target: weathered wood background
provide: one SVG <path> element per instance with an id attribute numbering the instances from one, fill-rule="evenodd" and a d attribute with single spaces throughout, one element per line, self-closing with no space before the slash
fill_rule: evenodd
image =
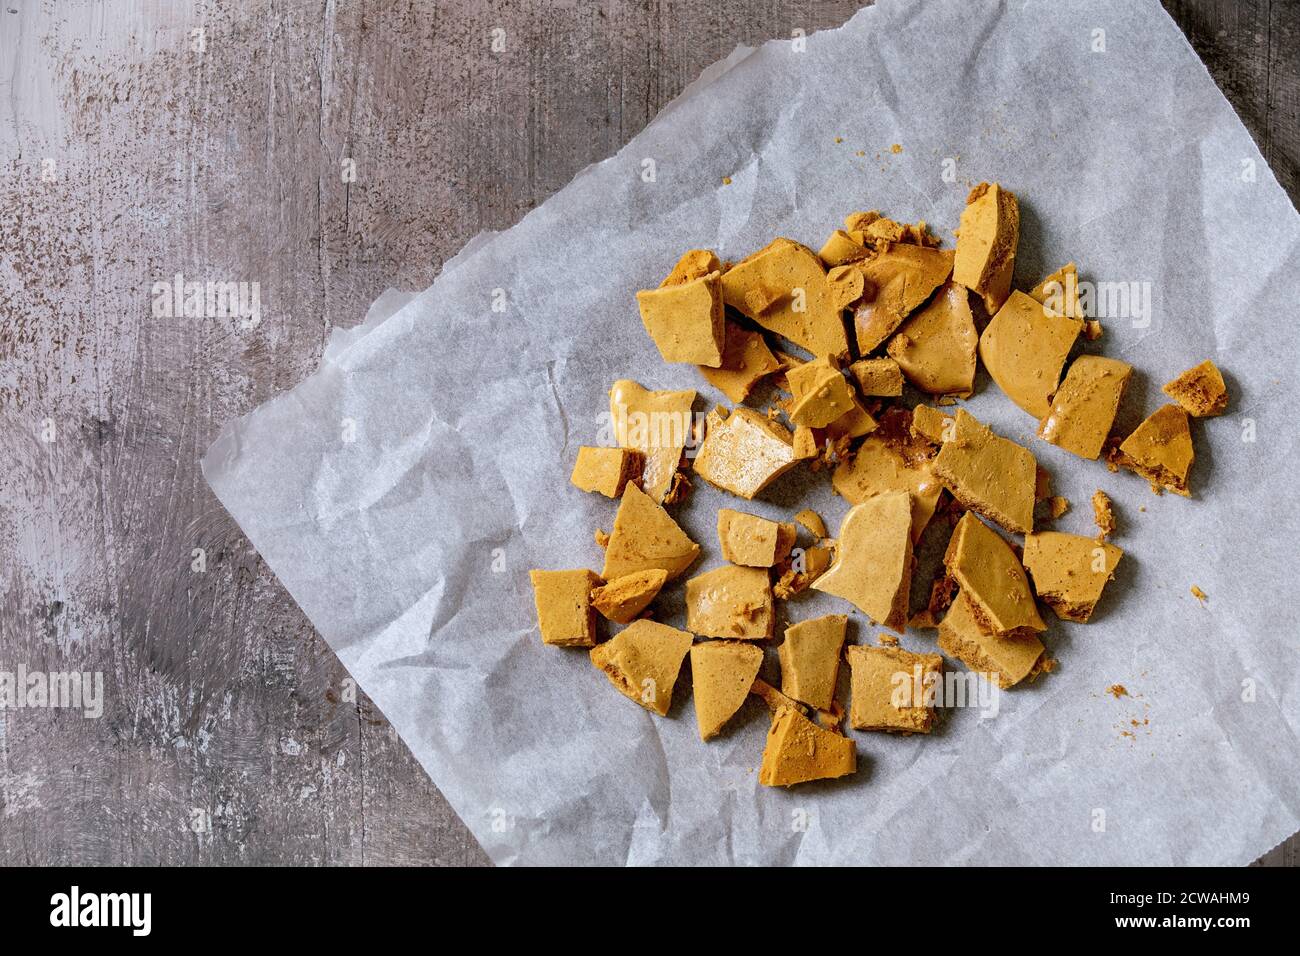
<path id="1" fill-rule="evenodd" d="M 351 702 L 343 669 L 207 489 L 196 462 L 221 425 L 298 382 L 314 369 L 330 329 L 354 324 L 384 287 L 425 288 L 450 256 L 482 228 L 507 228 L 588 164 L 612 154 L 706 66 L 744 44 L 840 24 L 857 3 L 714 0 L 443 2 L 412 0 L 63 0 L 0 0 L 0 669 L 102 671 L 106 685 L 102 719 L 51 709 L 0 712 L 0 863 L 276 863 L 481 864 L 487 858 L 365 696 Z M 1174 0 L 1168 4 L 1294 199 L 1300 191 L 1300 20 L 1294 3 Z M 164 319 L 151 316 L 151 283 L 179 272 L 190 278 L 259 281 L 263 321 L 248 331 L 232 319 Z M 1293 839 L 1264 862 L 1296 864 L 1300 843 Z M 343 183 L 343 161 L 355 160 L 356 182 Z M 495 29 L 504 30 L 504 50 L 490 48 Z"/>

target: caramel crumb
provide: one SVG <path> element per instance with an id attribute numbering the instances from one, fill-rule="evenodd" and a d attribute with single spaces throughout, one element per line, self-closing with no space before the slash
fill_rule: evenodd
<path id="1" fill-rule="evenodd" d="M 1104 540 L 1115 531 L 1116 525 L 1111 499 L 1104 491 L 1097 490 L 1092 497 L 1092 504 L 1094 512 L 1094 520 L 1099 532 L 1097 540 Z"/>
<path id="2" fill-rule="evenodd" d="M 732 181 L 731 177 L 725 175 L 722 179 L 722 185 L 731 185 Z"/>
<path id="3" fill-rule="evenodd" d="M 896 636 L 884 633 L 880 633 L 877 638 L 878 644 L 884 646 L 895 647 L 899 646 L 899 640 Z"/>
<path id="4" fill-rule="evenodd" d="M 608 533 L 600 528 L 596 528 L 594 534 L 594 538 L 595 542 L 599 547 L 604 548 L 608 546 L 610 537 Z"/>
<path id="5" fill-rule="evenodd" d="M 1048 499 L 1049 514 L 1052 519 L 1058 519 L 1068 512 L 1070 507 L 1070 503 L 1067 498 L 1060 496 L 1053 496 Z"/>
<path id="6" fill-rule="evenodd" d="M 838 144 L 843 142 L 843 138 L 839 136 L 835 136 L 834 141 L 837 145 Z"/>
<path id="7" fill-rule="evenodd" d="M 1189 592 L 1199 601 L 1203 604 L 1208 600 L 1208 595 L 1196 585 L 1192 585 Z"/>
<path id="8" fill-rule="evenodd" d="M 896 143 L 891 145 L 890 149 L 892 154 L 898 154 L 902 152 L 903 148 L 900 144 Z"/>
<path id="9" fill-rule="evenodd" d="M 1107 692 L 1117 699 L 1126 696 L 1131 696 L 1123 684 L 1112 684 L 1107 690 Z"/>

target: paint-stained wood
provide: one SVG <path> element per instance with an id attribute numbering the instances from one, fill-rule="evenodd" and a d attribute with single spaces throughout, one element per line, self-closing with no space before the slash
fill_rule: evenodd
<path id="1" fill-rule="evenodd" d="M 0 712 L 0 863 L 484 863 L 487 859 L 371 703 L 354 692 L 343 669 L 207 489 L 196 462 L 221 425 L 298 382 L 314 369 L 330 330 L 355 323 L 384 287 L 425 288 L 443 263 L 479 230 L 507 228 L 590 163 L 612 154 L 705 67 L 737 45 L 842 23 L 855 2 L 477 2 L 304 0 L 48 2 L 5 0 L 0 14 L 0 669 L 100 671 L 106 684 L 100 720 L 54 709 Z M 1293 198 L 1300 187 L 1300 30 L 1284 3 L 1169 2 Z M 259 283 L 261 322 L 155 316 L 150 286 L 176 275 Z M 1296 864 L 1295 840 L 1265 857 L 1265 862 Z"/>

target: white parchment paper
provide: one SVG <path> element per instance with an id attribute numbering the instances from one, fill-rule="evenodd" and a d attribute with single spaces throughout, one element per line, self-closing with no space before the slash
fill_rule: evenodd
<path id="1" fill-rule="evenodd" d="M 359 328 L 335 335 L 315 376 L 226 428 L 203 460 L 209 483 L 264 557 L 497 863 L 1248 863 L 1300 827 L 1295 502 L 1300 220 L 1238 119 L 1174 24 L 1154 1 L 1006 3 L 885 1 L 836 30 L 738 52 L 704 76 L 614 158 L 592 167 L 510 230 L 476 239 L 423 294 L 385 296 Z M 1125 557 L 1092 624 L 1053 622 L 1046 640 L 1061 669 L 1033 685 L 1001 695 L 997 717 L 956 709 L 931 737 L 856 733 L 861 769 L 854 778 L 779 791 L 756 783 L 767 713 L 752 699 L 720 740 L 699 742 L 685 670 L 668 719 L 654 717 L 614 691 L 582 652 L 543 647 L 536 631 L 528 568 L 601 567 L 592 529 L 611 526 L 616 504 L 567 484 L 577 446 L 595 443 L 610 382 L 628 376 L 655 388 L 698 388 L 702 409 L 725 400 L 690 367 L 664 365 L 637 319 L 634 290 L 655 285 L 684 249 L 703 246 L 737 259 L 782 234 L 817 247 L 848 211 L 877 208 L 900 219 L 926 218 L 949 242 L 970 184 L 996 179 L 1020 195 L 1023 225 L 1016 283 L 1023 289 L 1069 259 L 1091 280 L 1150 282 L 1151 321 L 1111 318 L 1094 350 L 1132 362 L 1138 371 L 1120 419 L 1126 430 L 1163 402 L 1159 384 L 1208 356 L 1224 368 L 1233 397 L 1229 416 L 1195 423 L 1194 499 L 1152 495 L 1141 479 L 1075 458 L 1033 438 L 1034 423 L 982 377 L 970 411 L 1031 448 L 1075 507 L 1056 527 L 1091 535 L 1090 495 L 1102 487 L 1115 499 Z M 809 503 L 835 528 L 846 507 L 821 476 L 799 472 L 747 505 L 699 483 L 677 516 L 706 552 L 693 573 L 718 565 L 713 515 L 725 504 L 777 517 Z M 818 594 L 785 605 L 790 620 L 848 605 Z M 933 651 L 933 632 L 908 632 L 904 647 Z M 858 613 L 851 640 L 875 640 Z"/>

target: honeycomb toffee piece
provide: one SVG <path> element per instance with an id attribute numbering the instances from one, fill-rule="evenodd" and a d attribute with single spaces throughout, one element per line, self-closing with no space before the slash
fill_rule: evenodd
<path id="1" fill-rule="evenodd" d="M 833 440 L 845 438 L 851 439 L 860 437 L 869 434 L 878 427 L 878 423 L 866 410 L 857 397 L 853 396 L 851 409 L 829 424 L 826 428 L 826 435 Z"/>
<path id="2" fill-rule="evenodd" d="M 759 782 L 766 786 L 788 786 L 819 779 L 837 778 L 854 773 L 856 769 L 856 749 L 854 740 L 818 726 L 794 708 L 780 706 L 772 716 L 759 774 Z"/>
<path id="3" fill-rule="evenodd" d="M 1113 456 L 1115 462 L 1147 479 L 1153 491 L 1160 494 L 1165 488 L 1185 497 L 1192 496 L 1188 484 L 1188 476 L 1195 457 L 1190 431 L 1188 414 L 1180 405 L 1168 404 L 1161 407 L 1145 420 L 1119 446 Z"/>
<path id="4" fill-rule="evenodd" d="M 583 446 L 579 450 L 570 479 L 572 484 L 586 492 L 595 492 L 610 498 L 620 498 L 627 482 L 640 476 L 643 460 L 641 453 L 633 449 Z"/>
<path id="5" fill-rule="evenodd" d="M 1043 532 L 1026 535 L 1023 561 L 1032 578 L 1037 595 L 1063 619 L 1083 623 L 1088 621 L 1106 585 L 1124 553 L 1119 547 L 1087 537 L 1059 532 Z"/>
<path id="6" fill-rule="evenodd" d="M 793 596 L 807 590 L 829 567 L 833 558 L 833 549 L 823 545 L 814 545 L 805 549 L 799 549 L 788 559 L 780 563 L 776 569 L 778 578 L 773 587 L 775 596 L 785 601 Z"/>
<path id="7" fill-rule="evenodd" d="M 660 591 L 667 579 L 667 572 L 660 568 L 653 568 L 621 576 L 591 591 L 591 601 L 596 610 L 607 619 L 616 623 L 629 624 L 645 609 Z"/>
<path id="8" fill-rule="evenodd" d="M 1011 283 L 1018 243 L 1019 211 L 1015 195 L 996 184 L 983 182 L 972 189 L 960 218 L 952 276 L 954 280 L 982 297 L 989 314 L 995 313 L 1007 298 Z"/>
<path id="9" fill-rule="evenodd" d="M 605 563 L 600 576 L 608 582 L 632 573 L 658 568 L 666 572 L 669 581 L 685 571 L 699 555 L 700 547 L 687 536 L 662 506 L 658 504 L 633 483 L 627 483 L 605 551 Z"/>
<path id="10" fill-rule="evenodd" d="M 910 318 L 889 341 L 886 350 L 915 388 L 930 394 L 969 395 L 973 388 L 978 338 L 965 286 L 949 281 L 940 288 L 928 305 Z"/>
<path id="11" fill-rule="evenodd" d="M 700 371 L 708 382 L 723 392 L 731 402 L 742 403 L 761 379 L 778 371 L 781 366 L 764 339 L 761 333 L 747 329 L 728 320 L 725 324 L 725 339 L 722 363 L 718 368 L 700 365 Z"/>
<path id="12" fill-rule="evenodd" d="M 1039 420 L 1051 411 L 1050 398 L 1057 388 L 1066 359 L 1083 328 L 1082 321 L 1052 313 L 1041 303 L 1020 291 L 1013 291 L 990 321 L 979 340 L 978 352 L 992 379 L 1015 404 Z"/>
<path id="13" fill-rule="evenodd" d="M 590 647 L 596 644 L 596 619 L 590 596 L 593 587 L 599 584 L 597 576 L 589 569 L 551 571 L 532 569 L 529 573 L 534 592 L 535 604 L 543 643 L 556 646 Z"/>
<path id="14" fill-rule="evenodd" d="M 911 531 L 912 521 L 911 495 L 904 490 L 879 494 L 851 508 L 840 525 L 835 561 L 830 568 L 811 584 L 814 589 L 848 600 L 874 621 L 900 633 L 905 629 L 913 560 Z"/>
<path id="15" fill-rule="evenodd" d="M 964 593 L 960 592 L 939 625 L 938 646 L 941 651 L 959 660 L 970 670 L 992 676 L 1001 689 L 1014 686 L 1035 672 L 1043 655 L 1044 646 L 1033 632 L 1019 632 L 1012 636 L 996 636 L 982 624 L 971 602 Z"/>
<path id="16" fill-rule="evenodd" d="M 724 316 L 720 270 L 681 283 L 662 286 L 656 289 L 638 291 L 636 297 L 642 322 L 665 362 L 717 367 L 722 364 L 725 337 Z"/>
<path id="17" fill-rule="evenodd" d="M 853 325 L 860 354 L 866 355 L 878 349 L 929 296 L 952 275 L 954 254 L 951 250 L 942 250 L 911 244 L 885 242 L 868 256 L 847 266 L 859 270 L 864 278 L 864 293 L 854 306 Z"/>
<path id="18" fill-rule="evenodd" d="M 911 733 L 929 733 L 934 723 L 935 712 L 933 704 L 936 695 L 942 691 L 934 686 L 942 680 L 942 656 L 935 654 L 918 654 L 887 645 L 877 646 L 854 645 L 846 649 L 851 672 L 850 724 L 854 729 Z"/>
<path id="19" fill-rule="evenodd" d="M 671 704 L 672 694 L 682 663 L 692 644 L 692 634 L 650 620 L 637 620 L 607 641 L 592 648 L 590 654 L 593 665 L 604 672 L 612 684 L 623 694 L 654 713 L 665 716 Z"/>
<path id="20" fill-rule="evenodd" d="M 674 483 L 674 478 L 693 423 L 691 411 L 696 395 L 694 390 L 668 391 L 652 391 L 631 380 L 620 380 L 615 382 L 610 391 L 610 412 L 616 439 L 621 447 L 634 449 L 643 453 L 642 488 L 656 502 L 662 502 Z"/>
<path id="21" fill-rule="evenodd" d="M 1072 261 L 1045 278 L 1027 294 L 1054 313 L 1076 319 L 1084 319 L 1084 313 L 1079 297 L 1078 275 L 1076 266 Z"/>
<path id="22" fill-rule="evenodd" d="M 911 431 L 912 417 L 905 409 L 891 409 L 882 417 L 879 428 L 862 443 L 851 458 L 838 464 L 832 478 L 833 490 L 852 504 L 858 504 L 877 494 L 887 491 L 906 491 L 912 494 L 913 523 L 912 528 L 913 543 L 917 542 L 933 515 L 944 486 L 933 473 L 932 449 L 926 440 L 917 438 Z"/>
<path id="23" fill-rule="evenodd" d="M 845 231 L 853 241 L 874 249 L 890 243 L 902 243 L 935 248 L 940 242 L 931 234 L 925 221 L 920 221 L 914 224 L 901 223 L 883 216 L 877 211 L 858 211 L 849 214 L 844 218 Z"/>
<path id="24" fill-rule="evenodd" d="M 783 643 L 778 649 L 782 678 L 781 689 L 783 693 L 816 709 L 825 711 L 831 708 L 836 687 L 841 650 L 845 640 L 847 619 L 845 615 L 833 614 L 789 625 L 786 629 Z"/>
<path id="25" fill-rule="evenodd" d="M 722 274 L 724 302 L 763 327 L 782 336 L 818 356 L 841 355 L 849 349 L 841 314 L 851 300 L 845 300 L 846 291 L 829 279 L 824 265 L 812 250 L 789 239 L 777 238 L 767 246 L 733 266 Z"/>
<path id="26" fill-rule="evenodd" d="M 695 473 L 713 485 L 745 499 L 751 499 L 798 462 L 793 445 L 793 436 L 785 427 L 750 408 L 737 407 L 728 414 L 723 409 L 711 413 L 706 436 L 697 453 L 693 465 Z"/>
<path id="27" fill-rule="evenodd" d="M 913 436 L 926 441 L 935 446 L 941 445 L 947 438 L 953 435 L 955 428 L 954 418 L 934 408 L 919 403 L 913 410 L 910 431 Z"/>
<path id="28" fill-rule="evenodd" d="M 828 537 L 828 532 L 824 521 L 819 514 L 811 509 L 803 509 L 794 516 L 794 520 L 811 534 L 819 539 Z"/>
<path id="29" fill-rule="evenodd" d="M 961 504 L 995 521 L 1008 530 L 1020 533 L 1032 532 L 1037 466 L 1033 454 L 1016 443 L 998 436 L 963 409 L 958 409 L 951 437 L 943 443 L 934 461 L 934 473 Z"/>
<path id="30" fill-rule="evenodd" d="M 792 395 L 789 417 L 793 424 L 822 429 L 854 409 L 854 398 L 852 389 L 832 358 L 822 357 L 799 365 L 787 371 L 786 376 Z"/>
<path id="31" fill-rule="evenodd" d="M 1098 532 L 1098 540 L 1104 540 L 1116 531 L 1116 523 L 1111 500 L 1104 491 L 1097 490 L 1091 499 L 1094 513 L 1094 519 Z"/>
<path id="32" fill-rule="evenodd" d="M 1095 460 L 1099 457 L 1114 421 L 1120 401 L 1132 373 L 1132 366 L 1118 360 L 1092 355 L 1081 355 L 1074 361 L 1052 399 L 1049 411 L 1041 420 L 1037 433 L 1040 438 L 1083 458 Z"/>
<path id="33" fill-rule="evenodd" d="M 1209 359 L 1184 372 L 1163 386 L 1162 391 L 1177 402 L 1191 415 L 1197 417 L 1218 416 L 1226 410 L 1228 399 L 1225 382 L 1220 371 Z"/>
<path id="34" fill-rule="evenodd" d="M 772 637 L 774 621 L 773 594 L 767 569 L 743 567 L 727 564 L 689 579 L 686 584 L 686 602 L 687 628 L 696 635 L 747 640 L 762 640 Z"/>
<path id="35" fill-rule="evenodd" d="M 903 387 L 903 374 L 899 365 L 892 357 L 860 359 L 849 366 L 849 371 L 855 380 L 862 395 L 870 397 L 894 397 L 901 396 Z"/>
<path id="36" fill-rule="evenodd" d="M 788 557 L 796 539 L 797 531 L 793 523 L 780 523 L 756 516 L 724 508 L 719 510 L 717 518 L 717 530 L 723 559 L 741 567 L 770 568 Z"/>
<path id="37" fill-rule="evenodd" d="M 704 641 L 693 644 L 690 649 L 694 702 L 697 724 L 701 739 L 706 741 L 718 734 L 726 723 L 743 705 L 759 672 L 764 657 L 762 648 L 752 644 L 730 641 Z"/>
<path id="38" fill-rule="evenodd" d="M 712 250 L 694 249 L 683 254 L 667 277 L 660 283 L 660 288 L 685 284 L 714 273 L 723 271 L 721 262 Z"/>
<path id="39" fill-rule="evenodd" d="M 1006 635 L 1021 631 L 1042 632 L 1047 628 L 1037 609 L 1025 570 L 1009 542 L 969 511 L 959 521 L 946 551 L 944 562 L 950 576 L 957 582 L 983 624 L 995 634 Z"/>

